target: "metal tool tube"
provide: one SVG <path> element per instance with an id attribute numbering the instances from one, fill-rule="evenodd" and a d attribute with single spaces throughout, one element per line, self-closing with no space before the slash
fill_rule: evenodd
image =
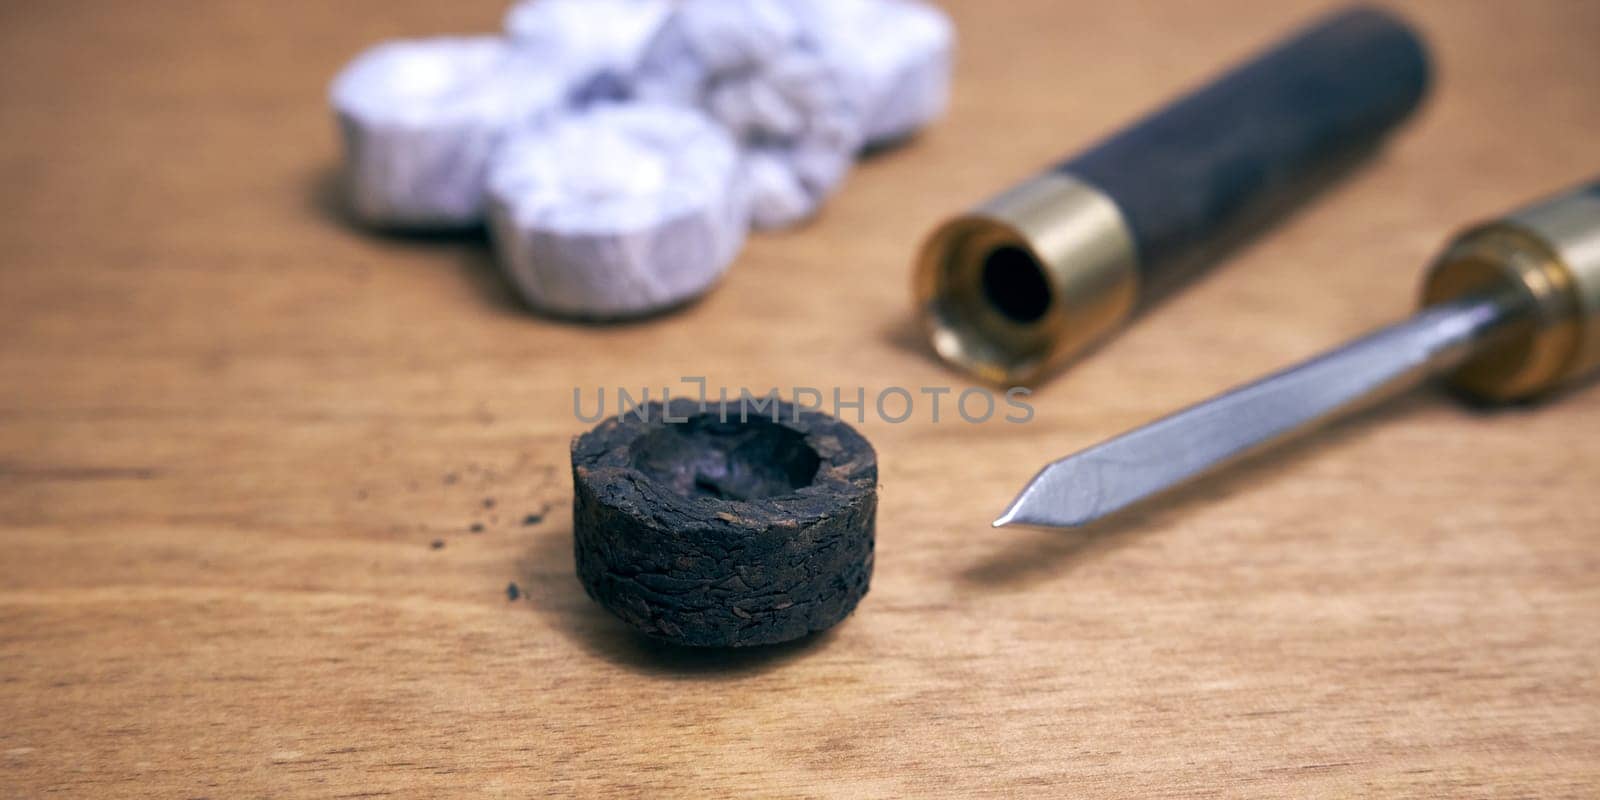
<path id="1" fill-rule="evenodd" d="M 996 381 L 1031 381 L 1097 342 L 1227 245 L 1308 195 L 1405 118 L 1425 95 L 1429 69 L 1422 42 L 1403 22 L 1383 12 L 1362 8 L 1335 14 L 1042 174 L 939 228 L 925 245 L 918 264 L 917 295 L 936 349 L 949 361 Z"/>
<path id="2" fill-rule="evenodd" d="M 1436 305 L 1486 291 L 1511 291 L 1520 297 L 1525 308 L 1515 334 L 1478 354 L 1450 375 L 1451 383 L 1465 392 L 1490 400 L 1508 401 L 1535 397 L 1600 369 L 1600 180 L 1595 180 L 1532 204 L 1501 219 L 1474 226 L 1455 238 L 1431 267 L 1424 285 L 1423 305 Z"/>

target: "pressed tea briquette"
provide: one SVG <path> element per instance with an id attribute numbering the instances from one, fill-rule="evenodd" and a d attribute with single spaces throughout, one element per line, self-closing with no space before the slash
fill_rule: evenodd
<path id="1" fill-rule="evenodd" d="M 877 464 L 872 446 L 848 425 L 830 416 L 776 401 L 770 407 L 728 405 L 726 419 L 720 408 L 681 398 L 666 406 L 658 402 L 605 421 L 572 443 L 575 551 L 578 575 L 588 594 L 610 612 L 644 634 L 686 646 L 737 647 L 780 643 L 826 629 L 849 616 L 868 589 L 874 558 Z"/>

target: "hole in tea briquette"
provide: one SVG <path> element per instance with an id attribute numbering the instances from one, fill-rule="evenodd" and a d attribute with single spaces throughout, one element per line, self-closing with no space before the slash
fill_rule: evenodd
<path id="1" fill-rule="evenodd" d="M 779 497 L 812 484 L 821 461 L 802 433 L 772 422 L 770 417 L 722 422 L 717 414 L 692 416 L 687 422 L 668 424 L 639 438 L 630 447 L 631 466 L 683 496 L 745 501 Z"/>

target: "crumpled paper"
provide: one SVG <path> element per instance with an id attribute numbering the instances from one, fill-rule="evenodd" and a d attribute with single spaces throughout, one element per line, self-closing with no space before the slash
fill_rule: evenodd
<path id="1" fill-rule="evenodd" d="M 954 35 L 944 14 L 916 0 L 522 0 L 505 16 L 506 35 L 405 40 L 378 46 L 358 56 L 334 81 L 330 96 L 344 139 L 352 210 L 367 225 L 424 230 L 472 227 L 489 219 L 504 268 L 532 306 L 555 314 L 592 318 L 638 316 L 683 302 L 714 284 L 742 244 L 748 226 L 779 228 L 805 221 L 842 184 L 860 150 L 901 140 L 945 112 Z"/>
<path id="2" fill-rule="evenodd" d="M 507 140 L 488 179 L 490 228 L 503 267 L 530 306 L 547 313 L 589 319 L 612 319 L 645 315 L 678 305 L 703 293 L 722 275 L 742 245 L 747 228 L 746 205 L 737 176 L 741 156 L 725 129 L 695 109 L 630 101 L 559 117 Z"/>
<path id="3" fill-rule="evenodd" d="M 575 93 L 579 99 L 606 93 L 604 88 L 620 84 L 635 70 L 646 46 L 674 9 L 674 0 L 522 0 L 511 7 L 504 20 L 505 33 L 518 45 L 560 62 L 578 77 Z"/>
<path id="4" fill-rule="evenodd" d="M 863 142 L 864 109 L 845 83 L 845 77 L 824 59 L 820 47 L 787 0 L 682 0 L 645 50 L 635 74 L 635 93 L 648 101 L 698 106 L 728 128 L 744 148 L 761 153 L 761 168 L 772 174 L 781 169 L 790 173 L 785 180 L 751 180 L 752 222 L 761 229 L 792 225 L 808 217 L 841 184 Z M 781 192 L 781 196 L 767 197 L 766 192 Z"/>
<path id="5" fill-rule="evenodd" d="M 847 76 L 847 85 L 857 91 L 857 101 L 864 110 L 865 136 L 868 146 L 880 146 L 902 140 L 942 116 L 947 109 L 954 52 L 954 28 L 943 12 L 917 0 L 788 0 L 803 25 L 815 37 L 824 58 L 834 69 Z"/>
<path id="6" fill-rule="evenodd" d="M 482 223 L 483 181 L 490 160 L 507 131 L 561 109 L 569 88 L 568 72 L 494 35 L 397 41 L 372 48 L 353 60 L 332 83 L 331 98 L 343 138 L 351 208 L 359 219 L 374 226 L 421 229 L 465 227 Z"/>

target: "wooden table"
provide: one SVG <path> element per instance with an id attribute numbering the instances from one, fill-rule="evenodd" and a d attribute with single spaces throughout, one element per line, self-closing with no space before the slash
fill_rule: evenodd
<path id="1" fill-rule="evenodd" d="M 1033 424 L 865 423 L 883 461 L 877 575 L 858 614 L 813 642 L 749 653 L 684 652 L 644 643 L 585 598 L 573 574 L 567 464 L 573 387 L 672 385 L 688 374 L 728 387 L 968 386 L 929 358 L 909 317 L 908 261 L 917 239 L 941 217 L 1101 134 L 1312 15 L 1306 3 L 952 3 L 962 48 L 952 114 L 911 146 L 866 162 L 815 225 L 753 239 L 724 284 L 701 304 L 647 324 L 591 328 L 535 318 L 512 300 L 483 241 L 373 237 L 341 221 L 325 85 L 344 60 L 385 37 L 493 28 L 498 2 L 74 3 L 13 4 L 0 12 L 0 241 L 6 253 L 0 311 L 0 794 L 12 797 L 737 795 L 810 796 L 1596 796 L 1600 779 L 1600 391 L 1579 389 L 1546 406 L 1480 413 L 1422 391 L 1085 534 L 990 529 L 987 522 L 1041 463 L 1408 312 L 1421 267 L 1455 228 L 1600 171 L 1600 4 L 1439 2 L 1406 7 L 1433 42 L 1440 78 L 1427 109 L 1375 162 L 1036 395 Z"/>

